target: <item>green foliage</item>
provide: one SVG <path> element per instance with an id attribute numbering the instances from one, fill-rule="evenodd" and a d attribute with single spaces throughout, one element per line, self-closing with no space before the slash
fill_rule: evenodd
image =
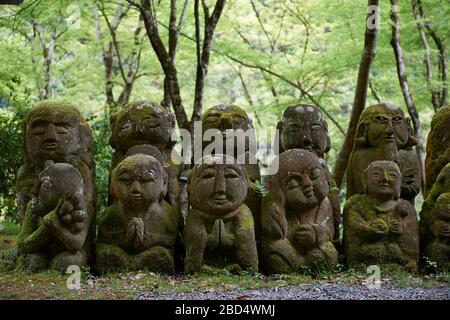
<path id="1" fill-rule="evenodd" d="M 107 207 L 108 193 L 109 171 L 111 164 L 113 150 L 109 144 L 109 138 L 111 131 L 108 115 L 106 113 L 101 116 L 93 116 L 87 120 L 91 127 L 93 132 L 94 146 L 94 159 L 96 166 L 96 179 L 95 183 L 97 195 L 97 201 L 96 205 L 98 214 L 105 211 L 103 210 Z M 97 215 L 97 220 L 100 219 L 100 214 Z"/>

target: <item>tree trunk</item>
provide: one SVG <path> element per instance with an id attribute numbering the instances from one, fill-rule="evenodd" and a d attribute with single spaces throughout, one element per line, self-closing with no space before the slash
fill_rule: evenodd
<path id="1" fill-rule="evenodd" d="M 336 183 L 338 188 L 340 188 L 347 168 L 348 162 L 353 146 L 354 138 L 359 117 L 365 106 L 366 102 L 371 64 L 375 56 L 377 33 L 379 14 L 379 0 L 368 0 L 368 13 L 366 18 L 365 41 L 359 69 L 352 112 L 344 143 L 336 161 L 332 176 Z M 375 17 L 375 25 L 371 23 Z"/>
<path id="2" fill-rule="evenodd" d="M 428 85 L 431 95 L 431 101 L 435 111 L 440 107 L 439 92 L 432 87 L 432 65 L 430 55 L 430 49 L 428 41 L 426 35 L 424 31 L 423 21 L 423 17 L 418 7 L 417 0 L 412 0 L 412 5 L 413 11 L 418 29 L 420 39 L 423 45 L 425 50 L 424 61 L 426 72 L 426 76 Z"/>
<path id="3" fill-rule="evenodd" d="M 409 86 L 407 79 L 406 72 L 400 40 L 400 21 L 398 13 L 398 0 L 390 0 L 391 4 L 391 19 L 393 23 L 392 26 L 392 37 L 390 42 L 394 50 L 396 61 L 397 72 L 403 96 L 410 116 L 412 121 L 416 137 L 418 141 L 416 149 L 420 166 L 421 185 L 421 189 L 424 190 L 424 183 L 425 179 L 424 170 L 424 155 L 423 140 L 420 128 L 420 123 L 418 114 Z"/>

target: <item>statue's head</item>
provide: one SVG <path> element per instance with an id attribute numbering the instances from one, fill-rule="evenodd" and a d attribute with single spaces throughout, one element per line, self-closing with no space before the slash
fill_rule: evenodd
<path id="1" fill-rule="evenodd" d="M 142 154 L 151 156 L 158 160 L 161 164 L 165 165 L 165 161 L 164 157 L 160 151 L 154 146 L 147 144 L 143 144 L 141 145 L 137 145 L 130 148 L 125 155 L 125 157 L 128 157 L 132 155 L 138 154 Z"/>
<path id="2" fill-rule="evenodd" d="M 202 132 L 204 135 L 206 131 L 211 129 L 219 131 L 223 136 L 223 144 L 224 150 L 228 140 L 231 138 L 236 149 L 236 143 L 241 143 L 238 138 L 234 137 L 229 131 L 233 129 L 236 134 L 236 130 L 241 130 L 251 135 L 244 137 L 245 145 L 242 149 L 249 152 L 249 147 L 250 139 L 255 140 L 252 121 L 244 110 L 238 106 L 235 105 L 219 104 L 208 109 L 203 115 L 201 119 L 202 125 Z M 203 149 L 211 142 L 207 141 L 203 141 Z"/>
<path id="3" fill-rule="evenodd" d="M 446 151 L 450 146 L 450 105 L 441 108 L 437 111 L 433 117 L 431 124 L 431 128 L 429 136 L 428 141 L 431 141 L 430 150 L 432 159 L 440 157 L 442 152 Z"/>
<path id="4" fill-rule="evenodd" d="M 365 189 L 365 193 L 374 198 L 377 198 L 381 200 L 386 200 L 397 199 L 400 197 L 401 187 L 401 173 L 397 163 L 390 161 L 373 161 L 366 169 L 364 173 L 365 177 L 364 181 Z"/>
<path id="5" fill-rule="evenodd" d="M 112 173 L 111 193 L 115 200 L 119 201 L 123 206 L 131 211 L 136 210 L 145 210 L 152 204 L 163 200 L 167 192 L 168 177 L 163 165 L 155 158 L 145 154 L 139 153 L 127 157 L 118 164 Z"/>
<path id="6" fill-rule="evenodd" d="M 402 148 L 408 145 L 411 146 L 417 143 L 410 125 L 409 121 L 404 114 L 400 107 L 386 103 L 379 103 L 381 104 L 371 105 L 364 109 L 358 122 L 357 131 L 355 137 L 355 148 L 357 149 L 363 147 L 378 147 L 394 141 L 398 149 Z"/>
<path id="7" fill-rule="evenodd" d="M 434 209 L 435 211 L 435 218 L 443 220 L 447 222 L 450 222 L 450 192 L 447 192 L 443 193 L 437 198 Z"/>
<path id="8" fill-rule="evenodd" d="M 84 185 L 83 180 L 78 170 L 70 164 L 64 163 L 55 163 L 52 160 L 46 161 L 44 170 L 39 175 L 39 177 L 31 191 L 32 196 L 31 205 L 31 212 L 36 215 L 41 217 L 48 213 L 57 207 L 60 201 L 66 201 L 70 202 L 74 210 L 81 210 L 78 214 L 82 216 L 86 214 L 86 211 L 82 200 Z"/>
<path id="9" fill-rule="evenodd" d="M 50 102 L 45 102 L 38 105 L 29 112 L 25 120 L 24 133 L 25 154 L 26 162 L 38 167 L 42 168 L 46 160 L 51 160 L 57 162 L 67 162 L 76 165 L 80 160 L 91 166 L 93 161 L 92 150 L 92 133 L 89 126 L 75 107 L 69 104 Z"/>
<path id="10" fill-rule="evenodd" d="M 193 208 L 201 211 L 218 218 L 234 211 L 243 203 L 246 198 L 248 189 L 247 175 L 243 166 L 239 165 L 235 159 L 225 155 L 208 155 L 199 160 L 189 173 L 188 182 L 188 188 L 189 200 Z"/>
<path id="11" fill-rule="evenodd" d="M 309 151 L 301 149 L 290 149 L 280 154 L 274 161 L 278 161 L 278 172 L 274 175 L 269 177 L 269 194 L 275 202 L 279 203 L 282 207 L 287 206 L 296 210 L 308 210 L 319 205 L 322 200 L 328 195 L 329 188 L 325 172 L 319 158 L 313 153 Z"/>
<path id="12" fill-rule="evenodd" d="M 282 119 L 277 126 L 279 130 L 280 144 L 280 152 L 290 149 L 304 149 L 313 152 L 320 157 L 323 157 L 330 149 L 331 145 L 328 133 L 328 127 L 327 123 L 324 119 L 320 109 L 312 105 L 299 104 L 299 105 L 290 106 L 284 111 Z"/>
<path id="13" fill-rule="evenodd" d="M 130 147 L 142 144 L 150 144 L 161 150 L 169 148 L 173 145 L 171 137 L 175 124 L 174 116 L 158 103 L 146 101 L 141 101 L 137 102 L 131 102 L 122 107 L 115 115 L 111 117 L 112 134 L 110 140 L 110 144 L 114 149 L 119 150 L 125 154 Z"/>

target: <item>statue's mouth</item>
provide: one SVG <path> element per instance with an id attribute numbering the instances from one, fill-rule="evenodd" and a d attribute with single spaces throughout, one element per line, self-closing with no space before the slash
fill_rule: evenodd
<path id="1" fill-rule="evenodd" d="M 384 139 L 384 140 L 389 141 L 394 141 L 395 140 L 395 136 L 386 136 Z"/>
<path id="2" fill-rule="evenodd" d="M 306 196 L 304 197 L 310 198 L 314 195 L 314 191 L 312 187 L 307 188 L 303 189 L 303 194 Z"/>
<path id="3" fill-rule="evenodd" d="M 142 199 L 142 195 L 139 193 L 135 193 L 131 194 L 131 196 L 132 200 L 139 201 Z"/>
<path id="4" fill-rule="evenodd" d="M 228 200 L 226 196 L 227 195 L 216 195 L 213 200 L 214 200 L 214 203 L 218 205 L 222 205 L 228 202 Z"/>
<path id="5" fill-rule="evenodd" d="M 45 144 L 44 142 L 44 146 L 43 144 L 45 150 L 50 150 L 48 151 L 55 150 L 57 147 L 57 143 L 55 142 L 46 142 Z"/>

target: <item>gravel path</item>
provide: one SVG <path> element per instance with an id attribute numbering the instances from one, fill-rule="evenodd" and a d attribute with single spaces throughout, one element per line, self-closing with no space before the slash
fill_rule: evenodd
<path id="1" fill-rule="evenodd" d="M 300 286 L 253 290 L 210 291 L 185 293 L 168 293 L 146 292 L 139 294 L 136 298 L 140 300 L 152 300 L 156 299 L 179 300 L 224 300 L 228 299 L 235 300 L 450 300 L 450 287 L 436 288 L 430 288 L 432 289 L 407 287 L 403 288 L 391 286 L 383 286 L 379 289 L 369 289 L 365 286 L 360 285 L 356 286 L 336 284 L 320 284 L 316 285 L 304 285 Z"/>

